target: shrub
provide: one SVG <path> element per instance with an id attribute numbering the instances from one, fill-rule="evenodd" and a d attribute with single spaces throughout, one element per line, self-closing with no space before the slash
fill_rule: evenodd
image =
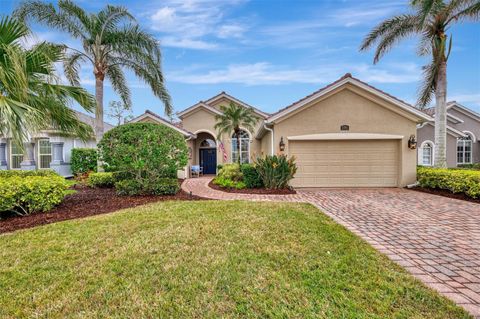
<path id="1" fill-rule="evenodd" d="M 263 187 L 263 182 L 254 164 L 242 164 L 241 167 L 241 171 L 243 175 L 243 181 L 245 184 L 247 188 L 259 188 Z"/>
<path id="2" fill-rule="evenodd" d="M 213 183 L 221 187 L 226 188 L 230 188 L 243 189 L 247 187 L 243 181 L 234 181 L 230 179 L 222 177 L 218 177 L 218 175 L 213 181 Z"/>
<path id="3" fill-rule="evenodd" d="M 0 178 L 19 177 L 41 176 L 42 177 L 62 177 L 53 170 L 0 170 Z"/>
<path id="4" fill-rule="evenodd" d="M 289 159 L 284 155 L 275 155 L 273 156 L 266 156 L 262 158 L 257 158 L 255 165 L 264 185 L 268 189 L 278 189 L 287 188 L 289 182 L 293 177 L 297 170 L 297 166 L 296 165 L 293 156 Z"/>
<path id="5" fill-rule="evenodd" d="M 453 193 L 464 193 L 468 196 L 474 198 L 480 198 L 480 171 L 472 170 L 461 170 L 441 169 L 435 168 L 419 167 L 417 170 L 417 178 L 418 182 L 421 187 L 436 189 L 442 189 L 451 191 Z"/>
<path id="6" fill-rule="evenodd" d="M 468 169 L 480 170 L 480 163 L 475 163 L 471 164 L 461 164 L 457 166 L 459 167 L 457 168 Z"/>
<path id="7" fill-rule="evenodd" d="M 223 164 L 217 164 L 217 171 L 221 170 L 223 168 Z"/>
<path id="8" fill-rule="evenodd" d="M 125 180 L 120 180 L 116 182 L 115 183 L 115 188 L 118 195 L 123 195 L 128 196 L 137 195 L 141 194 L 142 186 L 138 180 L 132 179 L 123 179 Z"/>
<path id="9" fill-rule="evenodd" d="M 101 158 L 107 171 L 129 172 L 133 177 L 138 180 L 163 177 L 176 178 L 177 170 L 182 168 L 187 164 L 188 158 L 188 151 L 183 135 L 167 126 L 150 123 L 132 123 L 121 125 L 105 133 L 104 137 L 98 145 Z"/>
<path id="10" fill-rule="evenodd" d="M 229 179 L 236 182 L 244 180 L 243 179 L 243 175 L 240 169 L 240 168 L 239 164 L 235 163 L 233 164 L 225 164 L 219 171 L 217 177 L 223 178 L 225 179 Z"/>
<path id="11" fill-rule="evenodd" d="M 177 178 L 157 178 L 159 179 L 148 180 L 144 180 L 143 191 L 148 194 L 161 195 L 175 195 L 179 190 L 179 183 Z"/>
<path id="12" fill-rule="evenodd" d="M 99 172 L 97 173 L 90 173 L 88 176 L 87 181 L 87 185 L 91 187 L 95 187 L 104 188 L 112 187 L 114 186 L 114 182 L 113 173 L 109 172 Z"/>
<path id="13" fill-rule="evenodd" d="M 142 180 L 130 179 L 126 179 L 120 180 L 115 183 L 117 194 L 122 195 L 126 195 L 130 196 L 137 195 L 145 195 L 149 194 L 156 195 L 175 195 L 179 190 L 179 184 L 177 178 L 159 178 L 157 179 L 146 179 Z"/>
<path id="14" fill-rule="evenodd" d="M 71 155 L 71 170 L 74 175 L 84 174 L 93 171 L 95 172 L 97 168 L 97 164 L 98 154 L 97 149 L 91 148 L 73 148 Z"/>
<path id="15" fill-rule="evenodd" d="M 0 212 L 13 211 L 20 215 L 27 215 L 39 212 L 44 212 L 50 210 L 55 206 L 59 204 L 67 194 L 70 183 L 60 176 L 46 173 L 48 175 L 42 175 L 43 173 L 39 175 L 21 176 L 20 175 L 0 178 Z"/>

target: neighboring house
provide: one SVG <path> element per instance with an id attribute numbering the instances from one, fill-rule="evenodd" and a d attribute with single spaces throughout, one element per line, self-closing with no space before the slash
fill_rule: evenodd
<path id="1" fill-rule="evenodd" d="M 0 169 L 24 170 L 43 169 L 53 169 L 63 176 L 68 177 L 73 176 L 70 167 L 71 150 L 74 148 L 95 148 L 96 144 L 94 139 L 85 142 L 72 136 L 66 136 L 55 130 L 43 130 L 31 135 L 28 141 L 24 143 L 24 151 L 19 147 L 8 137 L 0 137 Z M 75 111 L 79 120 L 93 127 L 94 127 L 94 118 L 81 112 Z M 114 126 L 104 122 L 105 131 L 110 130 Z"/>
<path id="2" fill-rule="evenodd" d="M 480 137 L 480 114 L 463 106 L 453 100 L 447 104 L 447 163 L 448 167 L 456 167 L 462 164 L 470 164 L 480 162 L 480 146 L 478 138 Z M 435 163 L 434 153 L 435 155 L 434 130 L 435 130 L 434 121 L 432 120 L 419 125 L 417 130 L 418 138 L 418 165 L 431 166 Z M 430 108 L 423 111 L 434 118 L 435 115 L 435 108 Z"/>
<path id="3" fill-rule="evenodd" d="M 228 105 L 230 101 L 246 107 L 251 106 L 223 92 L 205 101 L 201 101 L 179 113 L 180 123 L 173 123 L 149 111 L 134 119 L 133 122 L 145 121 L 166 125 L 176 129 L 185 136 L 189 149 L 189 166 L 201 165 L 205 174 L 215 174 L 217 164 L 235 162 L 239 156 L 242 162 L 248 162 L 262 154 L 277 154 L 282 153 L 295 156 L 298 170 L 291 184 L 295 187 L 400 187 L 416 182 L 417 152 L 409 147 L 409 140 L 415 139 L 417 124 L 434 121 L 432 117 L 404 102 L 347 74 L 340 79 L 283 109 L 273 114 L 269 114 L 253 108 L 260 119 L 254 133 L 244 130 L 239 142 L 231 135 L 216 139 L 215 122 L 215 115 L 220 114 L 219 106 Z M 241 152 L 237 153 L 236 142 L 240 143 Z"/>

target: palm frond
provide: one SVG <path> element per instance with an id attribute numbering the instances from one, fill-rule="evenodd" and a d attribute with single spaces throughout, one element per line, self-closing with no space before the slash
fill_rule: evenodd
<path id="1" fill-rule="evenodd" d="M 429 17 L 434 16 L 446 8 L 446 6 L 443 0 L 412 0 L 411 5 L 417 9 L 417 15 L 419 18 L 419 24 L 424 25 L 426 21 Z"/>
<path id="2" fill-rule="evenodd" d="M 423 80 L 421 85 L 419 89 L 418 96 L 417 106 L 421 109 L 423 109 L 429 105 L 435 92 L 436 86 L 436 81 L 438 70 L 438 66 L 436 62 L 432 61 L 431 63 L 423 67 Z"/>
<path id="3" fill-rule="evenodd" d="M 392 48 L 394 44 L 408 36 L 419 32 L 420 28 L 418 21 L 418 16 L 406 14 L 393 17 L 381 23 L 370 32 L 364 39 L 360 47 L 361 52 L 368 49 L 378 42 L 374 58 L 374 63 L 377 63 L 382 56 Z"/>
<path id="4" fill-rule="evenodd" d="M 78 21 L 74 24 L 80 28 L 83 34 L 88 33 L 91 29 L 92 21 L 88 13 L 72 1 L 68 0 L 59 0 L 58 3 L 59 11 L 61 11 L 61 14 L 72 19 L 72 20 L 76 19 Z"/>
<path id="5" fill-rule="evenodd" d="M 131 102 L 130 91 L 125 77 L 119 65 L 113 65 L 108 68 L 107 73 L 107 77 L 111 83 L 113 88 L 116 93 L 120 95 L 122 101 L 127 108 L 131 108 Z"/>
<path id="6" fill-rule="evenodd" d="M 71 103 L 76 102 L 89 111 L 95 107 L 95 100 L 88 92 L 81 88 L 62 85 L 57 84 L 54 65 L 62 59 L 63 53 L 63 47 L 44 42 L 34 46 L 28 50 L 16 44 L 21 38 L 16 39 L 0 37 L 0 49 L 2 53 L 2 59 L 0 59 L 0 133 L 11 135 L 15 141 L 20 142 L 27 137 L 27 133 L 53 125 L 64 132 L 74 134 L 82 138 L 87 138 L 85 126 L 79 122 L 72 110 L 68 107 Z M 0 23 L 0 34 L 4 34 L 8 28 L 7 24 Z"/>
<path id="7" fill-rule="evenodd" d="M 25 24 L 8 16 L 3 16 L 0 21 L 0 37 L 2 45 L 10 45 L 18 41 L 19 39 L 29 35 L 30 31 Z"/>
<path id="8" fill-rule="evenodd" d="M 476 0 L 475 1 L 471 0 L 465 0 L 461 1 L 461 5 L 458 5 L 455 9 L 450 18 L 447 22 L 447 24 L 453 21 L 457 22 L 458 21 L 480 21 L 480 1 Z"/>
<path id="9" fill-rule="evenodd" d="M 80 63 L 84 61 L 84 55 L 78 52 L 74 52 L 68 55 L 67 55 L 63 61 L 63 66 L 65 75 L 70 84 L 76 86 L 80 86 L 80 79 L 79 75 Z"/>
<path id="10" fill-rule="evenodd" d="M 29 21 L 29 19 L 33 19 L 38 22 L 54 29 L 69 33 L 72 37 L 84 40 L 88 39 L 87 38 L 84 32 L 84 26 L 80 23 L 72 19 L 72 17 L 57 10 L 53 4 L 35 0 L 28 0 L 21 3 L 19 7 L 14 12 L 14 17 L 22 21 Z"/>
<path id="11" fill-rule="evenodd" d="M 251 132 L 255 131 L 255 126 L 259 119 L 255 114 L 253 109 L 244 107 L 231 102 L 228 106 L 219 106 L 222 113 L 215 116 L 215 123 L 214 127 L 217 132 L 217 139 L 221 139 L 222 135 L 229 135 L 233 132 L 237 131 L 241 128 L 244 128 Z"/>

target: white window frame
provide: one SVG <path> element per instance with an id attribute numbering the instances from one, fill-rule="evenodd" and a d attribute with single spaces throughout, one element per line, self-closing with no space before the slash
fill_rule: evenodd
<path id="1" fill-rule="evenodd" d="M 240 163 L 242 164 L 246 163 L 250 163 L 250 138 L 251 136 L 248 130 L 244 129 L 242 129 L 243 133 L 244 131 L 248 137 L 244 137 L 240 138 L 240 155 L 239 153 L 240 159 Z M 235 133 L 233 133 L 231 137 L 231 155 L 232 163 L 236 163 L 237 162 L 234 156 L 234 152 L 235 154 L 237 149 L 238 148 L 234 147 L 234 140 L 236 140 Z M 247 143 L 247 157 L 248 158 L 244 159 L 244 156 L 242 156 L 242 145 L 244 145 L 244 143 Z"/>
<path id="2" fill-rule="evenodd" d="M 473 148 L 474 136 L 468 132 L 464 132 L 469 138 L 470 139 L 459 138 L 457 139 L 456 148 L 456 159 L 457 165 L 468 164 L 472 164 L 473 162 Z M 465 151 L 466 147 L 465 147 L 468 142 L 470 145 L 470 151 L 468 152 Z M 465 154 L 466 154 L 469 153 L 469 158 L 470 158 L 469 162 L 465 161 Z M 459 161 L 458 158 L 459 153 L 462 153 L 462 161 Z M 463 145 L 462 146 L 462 151 L 458 151 L 459 144 Z"/>
<path id="3" fill-rule="evenodd" d="M 419 150 L 420 150 L 418 155 L 419 159 L 419 165 L 426 166 L 433 166 L 434 164 L 435 145 L 432 141 L 428 140 L 425 140 L 421 145 Z M 430 158 L 430 163 L 425 163 L 424 160 L 424 149 L 428 146 L 430 149 L 430 153 L 431 151 Z"/>
<path id="4" fill-rule="evenodd" d="M 42 139 L 38 139 L 37 142 L 37 147 L 38 165 L 38 169 L 50 169 L 50 163 L 52 161 L 53 157 L 52 150 L 52 146 L 50 140 L 46 138 Z M 50 154 L 41 154 L 41 145 L 40 145 L 42 141 L 47 141 L 50 145 Z M 42 167 L 42 156 L 50 156 L 50 161 L 48 164 L 48 167 Z"/>
<path id="5" fill-rule="evenodd" d="M 13 147 L 14 143 L 13 140 L 10 140 L 10 152 L 9 156 L 10 160 L 9 167 L 11 170 L 20 170 L 21 168 L 21 166 L 17 167 L 19 168 L 14 168 L 13 165 L 14 161 L 13 160 L 14 156 L 21 156 L 22 161 L 21 159 L 20 163 L 23 161 L 24 157 L 25 156 L 23 152 L 21 154 L 19 153 L 14 154 L 13 151 Z"/>

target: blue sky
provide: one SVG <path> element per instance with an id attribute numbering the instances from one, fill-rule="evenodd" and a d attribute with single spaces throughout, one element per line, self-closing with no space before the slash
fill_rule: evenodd
<path id="1" fill-rule="evenodd" d="M 367 0 L 363 1 L 249 0 L 199 0 L 123 1 L 86 1 L 76 1 L 87 10 L 97 11 L 107 3 L 126 6 L 137 18 L 142 27 L 148 30 L 160 40 L 163 53 L 163 68 L 175 109 L 179 111 L 199 101 L 224 91 L 267 112 L 273 112 L 299 99 L 349 72 L 355 76 L 401 99 L 414 103 L 421 74 L 421 67 L 428 59 L 415 56 L 415 38 L 402 42 L 376 65 L 372 63 L 373 52 L 359 53 L 358 48 L 362 37 L 381 20 L 392 15 L 406 12 L 408 1 L 385 1 Z M 453 47 L 448 66 L 448 98 L 480 112 L 480 24 L 469 23 L 453 27 L 449 31 L 453 36 Z M 136 116 L 147 109 L 163 114 L 163 106 L 143 83 L 129 73 L 129 81 L 132 91 L 133 111 Z M 35 26 L 36 39 L 73 43 L 67 36 Z M 83 68 L 82 84 L 93 93 L 93 78 L 90 65 Z M 0 0 L 2 14 L 9 14 L 20 1 Z M 105 102 L 119 99 L 107 84 Z"/>

